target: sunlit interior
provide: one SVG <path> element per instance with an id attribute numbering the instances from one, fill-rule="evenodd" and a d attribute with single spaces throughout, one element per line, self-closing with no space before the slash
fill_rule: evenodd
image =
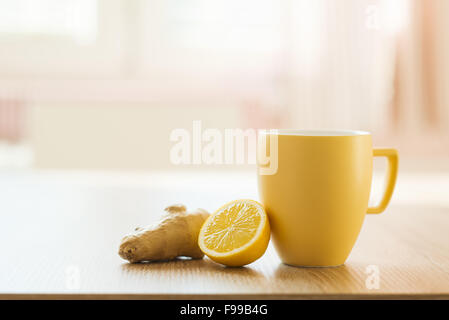
<path id="1" fill-rule="evenodd" d="M 448 28 L 448 4 L 444 1 L 370 1 L 350 0 L 343 3 L 323 0 L 312 1 L 176 1 L 106 1 L 0 0 L 0 23 L 0 167 L 41 168 L 147 170 L 176 169 L 168 160 L 170 132 L 177 128 L 191 129 L 193 120 L 201 120 L 204 128 L 252 128 L 349 129 L 370 131 L 377 145 L 396 143 L 405 157 L 405 164 L 415 168 L 416 159 L 432 159 L 434 168 L 446 169 L 449 139 L 449 97 L 447 93 L 449 41 L 441 31 Z"/>

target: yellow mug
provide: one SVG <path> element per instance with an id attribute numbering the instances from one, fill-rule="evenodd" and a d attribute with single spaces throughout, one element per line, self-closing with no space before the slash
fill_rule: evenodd
<path id="1" fill-rule="evenodd" d="M 274 245 L 282 261 L 286 264 L 296 266 L 338 266 L 345 262 L 355 243 L 364 220 L 366 213 L 382 213 L 390 201 L 396 181 L 398 166 L 398 152 L 394 149 L 372 149 L 371 133 L 359 131 L 312 131 L 290 130 L 260 131 L 258 149 L 259 154 L 267 155 L 265 150 L 269 150 L 269 161 L 258 161 L 259 172 L 258 179 L 260 197 L 269 217 Z M 377 207 L 367 208 L 371 189 L 373 160 L 377 156 L 388 157 L 388 172 L 386 190 L 380 203 Z M 273 169 L 273 163 L 275 170 L 265 170 L 268 165 Z"/>

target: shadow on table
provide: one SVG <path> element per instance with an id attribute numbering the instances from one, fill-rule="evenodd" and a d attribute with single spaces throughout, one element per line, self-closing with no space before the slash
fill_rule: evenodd
<path id="1" fill-rule="evenodd" d="M 137 274 L 141 276 L 150 275 L 154 275 L 158 273 L 166 275 L 170 273 L 176 274 L 181 273 L 193 276 L 198 275 L 204 277 L 204 276 L 212 278 L 218 277 L 222 279 L 232 279 L 232 282 L 243 280 L 247 281 L 251 280 L 264 279 L 264 275 L 257 271 L 249 267 L 226 267 L 216 263 L 206 258 L 202 259 L 179 259 L 171 261 L 166 261 L 142 263 L 125 263 L 121 265 L 122 270 L 127 273 L 133 274 Z"/>
<path id="2" fill-rule="evenodd" d="M 278 286 L 287 292 L 297 292 L 299 287 L 303 292 L 319 293 L 323 292 L 327 293 L 340 292 L 345 288 L 350 290 L 354 289 L 358 290 L 365 289 L 365 281 L 357 271 L 353 267 L 345 265 L 334 267 L 297 267 L 280 264 L 274 272 L 274 278 Z"/>

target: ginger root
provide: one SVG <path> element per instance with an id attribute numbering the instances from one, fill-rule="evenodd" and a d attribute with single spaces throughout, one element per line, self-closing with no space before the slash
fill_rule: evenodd
<path id="1" fill-rule="evenodd" d="M 157 225 L 144 228 L 136 228 L 134 233 L 124 237 L 120 245 L 119 252 L 120 257 L 132 263 L 146 261 L 170 260 L 182 256 L 190 257 L 196 259 L 201 259 L 204 255 L 198 245 L 198 236 L 202 225 L 210 214 L 206 211 L 201 209 L 188 213 L 185 206 L 178 204 L 165 208 L 166 214 Z"/>

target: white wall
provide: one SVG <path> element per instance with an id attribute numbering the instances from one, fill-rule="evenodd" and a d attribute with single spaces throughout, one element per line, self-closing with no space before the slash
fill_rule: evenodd
<path id="1" fill-rule="evenodd" d="M 179 104 L 175 105 L 126 103 L 88 103 L 84 104 L 76 103 L 55 103 L 38 104 L 33 107 L 30 117 L 32 146 L 34 153 L 35 165 L 40 168 L 70 168 L 103 169 L 143 170 L 156 169 L 176 169 L 180 167 L 172 165 L 169 160 L 169 150 L 174 143 L 169 141 L 170 131 L 176 128 L 183 128 L 192 131 L 192 120 L 202 120 L 203 128 L 223 128 L 223 123 L 228 128 L 239 127 L 243 125 L 238 122 L 240 110 L 237 106 L 231 106 L 218 103 L 213 105 L 195 104 L 185 105 Z"/>

